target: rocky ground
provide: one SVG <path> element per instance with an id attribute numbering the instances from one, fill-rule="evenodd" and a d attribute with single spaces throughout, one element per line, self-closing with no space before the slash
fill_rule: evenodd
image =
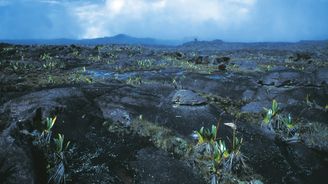
<path id="1" fill-rule="evenodd" d="M 227 147 L 231 147 L 232 129 L 224 124 L 234 122 L 237 127 L 237 137 L 244 139 L 239 151 L 244 155 L 246 166 L 232 171 L 215 173 L 220 183 L 325 183 L 328 167 L 328 42 L 303 42 L 292 44 L 246 44 L 214 42 L 196 42 L 177 47 L 153 47 L 118 45 L 100 46 L 24 46 L 0 44 L 0 183 L 38 183 L 57 182 L 51 177 L 56 166 L 63 161 L 64 175 L 67 183 L 122 183 L 127 184 L 180 183 L 210 183 L 213 179 L 212 163 L 205 153 L 207 149 L 198 144 L 193 133 L 203 127 L 208 128 L 219 123 L 218 130 L 218 138 L 226 141 Z M 289 117 L 293 128 L 285 134 L 285 129 L 269 129 L 264 122 L 268 112 L 264 108 L 270 109 L 274 101 L 278 102 L 280 117 Z M 64 143 L 70 141 L 68 147 L 58 151 L 54 139 L 59 133 L 65 136 Z M 54 125 L 49 131 L 43 131 L 46 118 L 56 117 Z M 48 144 L 40 143 L 40 137 L 51 132 Z"/>

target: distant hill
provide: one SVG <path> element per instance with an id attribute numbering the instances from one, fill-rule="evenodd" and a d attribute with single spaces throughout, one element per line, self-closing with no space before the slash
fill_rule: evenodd
<path id="1" fill-rule="evenodd" d="M 319 41 L 304 40 L 297 42 L 233 42 L 226 42 L 218 39 L 210 41 L 200 41 L 196 40 L 192 41 L 187 41 L 193 39 L 175 40 L 169 40 L 150 38 L 140 38 L 134 37 L 124 34 L 119 34 L 112 37 L 108 37 L 89 39 L 82 39 L 78 40 L 74 39 L 34 39 L 12 40 L 1 40 L 0 38 L 0 43 L 14 44 L 29 45 L 69 45 L 73 44 L 78 45 L 89 45 L 93 46 L 96 45 L 119 44 L 136 45 L 159 46 L 178 46 L 179 48 L 199 50 L 200 51 L 205 49 L 224 50 L 254 49 L 283 49 L 295 47 L 295 48 L 301 45 L 310 47 L 313 45 L 319 45 L 327 47 L 328 40 L 317 40 Z"/>
<path id="2" fill-rule="evenodd" d="M 67 45 L 71 44 L 90 45 L 95 45 L 116 44 L 120 44 L 141 45 L 150 45 L 154 46 L 159 45 L 170 46 L 174 46 L 182 44 L 182 41 L 174 40 L 165 40 L 150 38 L 140 38 L 132 37 L 124 34 L 120 34 L 112 37 L 108 37 L 89 39 L 82 39 L 78 40 L 70 39 L 33 39 L 11 40 L 0 40 L 0 42 L 14 44 L 33 45 L 31 44 L 52 45 Z"/>
<path id="3" fill-rule="evenodd" d="M 266 49 L 270 50 L 274 49 L 279 50 L 288 50 L 292 49 L 296 50 L 300 48 L 300 47 L 304 48 L 308 48 L 319 47 L 323 49 L 327 49 L 328 47 L 328 40 L 304 40 L 296 42 L 225 42 L 221 40 L 215 40 L 211 41 L 193 41 L 187 42 L 179 46 L 179 48 L 194 50 L 202 51 L 205 50 L 231 50 L 252 49 Z"/>

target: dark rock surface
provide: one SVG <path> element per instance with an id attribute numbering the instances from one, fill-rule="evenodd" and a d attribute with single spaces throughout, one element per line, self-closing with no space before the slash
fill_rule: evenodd
<path id="1" fill-rule="evenodd" d="M 33 144 L 30 135 L 36 128 L 36 122 L 49 117 L 57 116 L 57 121 L 52 129 L 54 135 L 61 133 L 72 143 L 66 153 L 67 165 L 67 183 L 122 183 L 126 184 L 139 183 L 209 183 L 208 173 L 203 173 L 207 168 L 195 161 L 193 148 L 196 144 L 190 135 L 203 126 L 207 128 L 219 124 L 218 137 L 226 141 L 229 148 L 232 131 L 222 123 L 236 122 L 237 128 L 237 136 L 245 139 L 240 151 L 247 157 L 246 162 L 250 169 L 247 175 L 240 173 L 233 173 L 230 182 L 252 181 L 258 179 L 265 183 L 325 183 L 325 174 L 328 168 L 328 128 L 327 121 L 328 89 L 327 66 L 328 52 L 321 43 L 301 43 L 292 45 L 276 44 L 239 44 L 228 45 L 220 41 L 213 43 L 192 43 L 176 48 L 111 45 L 93 47 L 69 46 L 25 46 L 1 45 L 0 49 L 0 176 L 6 177 L 0 181 L 7 183 L 47 183 L 46 166 L 40 152 Z M 279 114 L 290 115 L 299 131 L 300 142 L 292 144 L 284 142 L 261 125 L 265 112 L 264 108 L 270 108 L 274 98 L 279 103 Z M 48 62 L 54 62 L 54 69 L 43 65 Z M 40 59 L 45 53 L 49 56 L 47 61 Z M 22 62 L 19 53 L 25 54 Z"/>
<path id="2" fill-rule="evenodd" d="M 179 105 L 185 105 L 192 106 L 199 105 L 203 105 L 207 103 L 207 99 L 204 98 L 192 91 L 188 90 L 179 90 L 173 95 L 172 100 L 173 103 Z"/>
<path id="3" fill-rule="evenodd" d="M 189 166 L 182 161 L 175 159 L 171 156 L 166 153 L 162 151 L 153 149 L 146 148 L 137 152 L 136 161 L 132 162 L 132 167 L 136 168 L 136 176 L 137 174 L 136 181 L 137 183 L 148 184 L 159 183 L 168 184 L 172 183 L 191 184 L 198 184 L 205 183 L 200 177 L 192 173 Z"/>

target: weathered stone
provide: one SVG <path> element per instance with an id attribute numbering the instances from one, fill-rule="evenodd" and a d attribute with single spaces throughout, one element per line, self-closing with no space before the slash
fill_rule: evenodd
<path id="1" fill-rule="evenodd" d="M 255 92 L 251 90 L 247 90 L 243 92 L 245 93 L 242 94 L 242 99 L 246 101 L 248 101 L 254 98 Z"/>
<path id="2" fill-rule="evenodd" d="M 192 91 L 188 90 L 178 90 L 174 95 L 172 99 L 172 101 L 174 104 L 183 105 L 191 105 L 189 106 L 198 105 L 203 105 L 207 103 L 207 99 Z"/>
<path id="3" fill-rule="evenodd" d="M 263 112 L 263 108 L 266 107 L 270 106 L 270 102 L 266 102 L 262 101 L 263 102 L 251 102 L 247 104 L 241 108 L 241 112 L 252 113 L 258 113 Z"/>
<path id="4" fill-rule="evenodd" d="M 44 114 L 48 114 L 48 111 L 64 107 L 58 101 L 62 99 L 68 98 L 79 97 L 83 97 L 83 93 L 79 90 L 75 88 L 59 88 L 57 89 L 53 89 L 40 91 L 31 93 L 15 99 L 11 100 L 3 105 L 1 109 L 5 113 L 9 113 L 9 115 L 13 120 L 20 121 L 25 121 L 31 117 L 36 109 L 40 107 L 43 109 Z"/>
<path id="5" fill-rule="evenodd" d="M 275 72 L 271 73 L 264 77 L 263 82 L 263 84 L 268 85 L 278 86 L 291 85 L 295 85 L 301 83 L 305 83 L 305 81 L 304 77 L 301 77 L 301 74 L 297 72 L 281 71 L 283 72 Z"/>
<path id="6" fill-rule="evenodd" d="M 110 104 L 109 104 L 98 102 L 99 105 L 105 119 L 109 119 L 111 121 L 115 123 L 119 123 L 124 125 L 125 126 L 130 126 L 131 122 L 131 118 L 129 112 L 128 112 L 121 107 L 116 107 Z"/>

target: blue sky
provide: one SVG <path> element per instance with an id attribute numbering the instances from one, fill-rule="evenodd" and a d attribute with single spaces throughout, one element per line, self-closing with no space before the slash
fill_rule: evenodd
<path id="1" fill-rule="evenodd" d="M 28 39 L 39 38 L 43 39 L 58 38 L 89 38 L 111 36 L 122 33 L 138 37 L 151 37 L 165 39 L 180 39 L 196 37 L 200 39 L 221 39 L 227 41 L 288 41 L 328 39 L 328 0 L 0 0 L 0 39 Z"/>

